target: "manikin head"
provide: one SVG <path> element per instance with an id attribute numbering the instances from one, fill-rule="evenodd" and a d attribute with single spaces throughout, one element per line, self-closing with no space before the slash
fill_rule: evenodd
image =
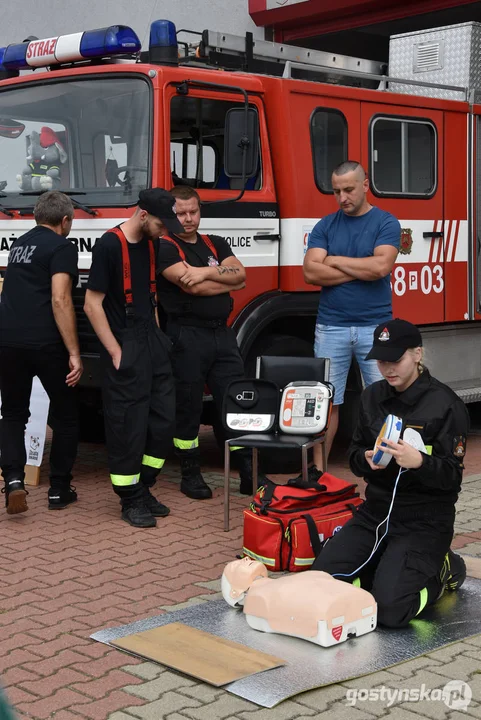
<path id="1" fill-rule="evenodd" d="M 261 562 L 253 560 L 247 556 L 242 559 L 233 561 L 225 567 L 221 581 L 221 587 L 224 599 L 232 607 L 243 605 L 247 591 L 256 580 L 268 577 L 267 569 Z"/>

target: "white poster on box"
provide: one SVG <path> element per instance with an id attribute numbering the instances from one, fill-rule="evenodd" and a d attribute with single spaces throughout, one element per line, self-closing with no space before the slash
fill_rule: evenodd
<path id="1" fill-rule="evenodd" d="M 42 461 L 46 437 L 47 423 L 49 407 L 49 398 L 37 376 L 33 381 L 32 391 L 30 401 L 30 418 L 26 427 L 25 438 L 26 455 L 27 459 L 26 464 L 39 467 Z"/>
<path id="2" fill-rule="evenodd" d="M 30 416 L 25 433 L 26 464 L 37 467 L 41 465 L 46 437 L 47 423 L 49 407 L 49 398 L 37 376 L 33 381 L 31 397 L 30 398 Z"/>

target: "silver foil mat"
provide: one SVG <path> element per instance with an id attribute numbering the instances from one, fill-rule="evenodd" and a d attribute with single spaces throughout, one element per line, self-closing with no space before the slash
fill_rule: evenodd
<path id="1" fill-rule="evenodd" d="M 457 593 L 447 593 L 432 607 L 427 609 L 420 618 L 413 620 L 407 628 L 392 630 L 379 627 L 373 632 L 330 648 L 324 648 L 299 639 L 256 631 L 249 627 L 242 612 L 228 606 L 224 600 L 211 601 L 185 609 L 152 617 L 123 626 L 111 628 L 94 633 L 90 638 L 106 644 L 128 635 L 175 622 L 179 622 L 281 658 L 288 662 L 285 666 L 255 674 L 225 686 L 226 691 L 264 707 L 271 708 L 288 698 L 305 691 L 370 674 L 425 654 L 444 646 L 481 633 L 481 580 L 469 578 Z"/>

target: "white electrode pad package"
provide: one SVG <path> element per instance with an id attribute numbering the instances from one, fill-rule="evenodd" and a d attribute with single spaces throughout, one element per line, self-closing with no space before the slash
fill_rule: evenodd
<path id="1" fill-rule="evenodd" d="M 235 430 L 265 432 L 272 428 L 273 425 L 274 415 L 241 413 L 228 413 L 226 416 L 226 421 L 229 428 Z"/>
<path id="2" fill-rule="evenodd" d="M 427 450 L 421 436 L 419 432 L 409 427 L 404 430 L 403 437 L 404 442 L 410 445 L 419 451 L 427 454 Z"/>
<path id="3" fill-rule="evenodd" d="M 372 459 L 372 463 L 381 467 L 386 467 L 392 458 L 392 455 L 383 451 L 383 448 L 387 447 L 386 443 L 382 442 L 385 438 L 397 443 L 401 435 L 402 425 L 402 419 L 394 415 L 389 414 L 386 418 L 373 448 L 374 452 Z"/>
<path id="4" fill-rule="evenodd" d="M 319 382 L 300 381 L 288 384 L 284 389 L 281 402 L 279 425 L 282 432 L 297 434 L 317 434 L 323 431 L 327 425 L 332 397 L 332 391 L 326 384 Z"/>

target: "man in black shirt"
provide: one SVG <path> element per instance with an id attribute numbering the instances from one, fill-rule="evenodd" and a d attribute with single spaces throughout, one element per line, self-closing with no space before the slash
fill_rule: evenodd
<path id="1" fill-rule="evenodd" d="M 172 365 L 176 383 L 176 426 L 174 445 L 181 464 L 182 477 L 181 491 L 189 497 L 197 499 L 212 498 L 212 491 L 205 482 L 201 473 L 198 435 L 205 383 L 210 388 L 220 414 L 225 390 L 229 382 L 244 377 L 244 367 L 234 331 L 226 325 L 232 306 L 230 292 L 245 287 L 245 270 L 224 238 L 213 235 L 199 235 L 198 230 L 200 222 L 200 199 L 196 191 L 188 186 L 176 186 L 171 191 L 176 200 L 177 216 L 183 226 L 183 232 L 160 239 L 157 258 L 158 272 L 158 296 L 163 312 L 167 315 L 166 331 L 173 343 Z M 252 491 L 251 452 L 237 447 L 236 454 L 241 477 L 241 492 L 248 494 Z"/>
<path id="2" fill-rule="evenodd" d="M 172 443 L 175 415 L 175 391 L 170 361 L 171 342 L 158 326 L 156 312 L 155 258 L 157 238 L 168 230 L 175 232 L 182 228 L 175 215 L 175 199 L 161 187 L 140 191 L 138 206 L 130 219 L 104 234 L 94 246 L 84 309 L 103 346 L 101 356 L 104 371 L 103 386 L 103 403 L 110 476 L 114 490 L 120 498 L 123 519 L 135 527 L 152 527 L 156 525 L 156 518 L 168 515 L 170 510 L 150 493 Z"/>
<path id="3" fill-rule="evenodd" d="M 50 487 L 48 493 L 48 509 L 63 509 L 78 498 L 70 485 L 72 468 L 76 457 L 78 440 L 77 408 L 74 389 L 83 371 L 80 355 L 71 291 L 78 274 L 78 254 L 74 245 L 67 240 L 75 213 L 70 198 L 57 191 L 42 194 L 35 205 L 34 214 L 37 226 L 13 242 L 10 252 L 0 302 L 0 389 L 2 402 L 1 465 L 4 479 L 7 514 L 15 514 L 27 511 L 26 492 L 24 485 L 26 454 L 24 441 L 25 427 L 29 417 L 29 406 L 33 377 L 38 376 L 50 400 L 49 423 L 53 431 L 50 458 Z"/>

